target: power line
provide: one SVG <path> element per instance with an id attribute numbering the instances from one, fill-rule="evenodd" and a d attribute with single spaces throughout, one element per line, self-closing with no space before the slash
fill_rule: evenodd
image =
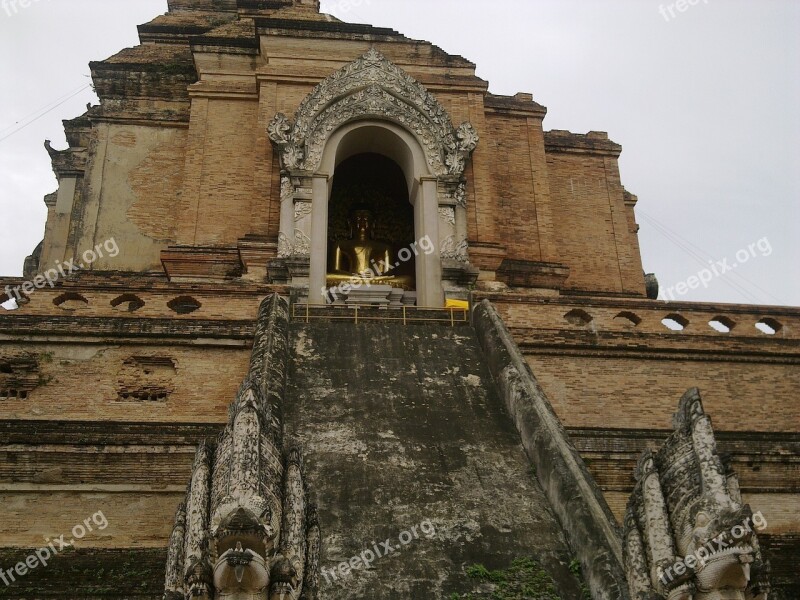
<path id="1" fill-rule="evenodd" d="M 58 97 L 22 118 L 19 119 L 12 124 L 0 130 L 0 134 L 4 133 L 9 130 L 32 117 L 58 103 L 68 97 L 86 88 L 88 84 L 82 84 L 81 86 L 69 91 Z"/>
<path id="2" fill-rule="evenodd" d="M 21 121 L 33 117 L 33 118 L 26 123 L 18 127 L 6 135 L 0 138 L 0 142 L 2 142 L 19 132 L 40 119 L 73 98 L 77 96 L 90 87 L 90 85 L 86 84 L 76 91 L 71 93 L 62 99 L 55 101 L 55 104 L 47 105 L 41 109 L 33 113 Z M 6 131 L 10 128 L 7 128 L 2 131 Z"/>
<path id="3" fill-rule="evenodd" d="M 705 250 L 685 238 L 677 232 L 671 229 L 665 224 L 660 222 L 653 217 L 645 214 L 644 216 L 650 219 L 653 225 L 657 224 L 665 230 L 689 246 L 693 247 L 699 251 L 700 255 L 705 254 L 709 263 L 714 258 L 705 251 Z M 768 291 L 762 288 L 757 284 L 749 280 L 736 271 L 730 271 L 732 276 L 739 279 L 746 284 L 751 285 L 765 295 L 771 298 L 781 304 L 781 300 L 773 295 Z"/>
<path id="4" fill-rule="evenodd" d="M 706 270 L 710 261 L 697 253 L 674 236 L 667 230 L 663 229 L 658 223 L 652 221 L 643 215 L 644 218 L 648 221 L 655 231 L 667 239 L 668 241 L 676 246 Z M 758 303 L 760 300 L 747 290 L 737 283 L 728 279 L 721 280 L 736 292 L 741 294 L 750 300 L 751 302 Z"/>
<path id="5" fill-rule="evenodd" d="M 641 211 L 637 211 L 654 229 L 707 270 L 709 263 L 713 264 L 713 256 L 702 248 L 687 240 L 653 217 Z M 762 301 L 749 290 L 739 283 L 723 276 L 722 281 L 734 290 L 755 303 Z M 781 300 L 735 271 L 728 271 L 733 275 L 777 302 L 781 304 Z"/>
<path id="6" fill-rule="evenodd" d="M 70 91 L 57 98 L 34 111 L 10 125 L 0 130 L 0 134 L 2 134 L 41 112 L 76 92 L 83 90 L 87 85 L 82 85 L 78 88 Z"/>
<path id="7" fill-rule="evenodd" d="M 705 269 L 708 269 L 708 264 L 713 264 L 713 260 L 709 259 L 708 256 L 697 252 L 686 244 L 682 243 L 681 238 L 675 235 L 666 227 L 651 218 L 645 217 L 655 230 L 683 251 Z M 726 278 L 721 280 L 735 291 L 741 294 L 754 303 L 758 303 L 760 299 L 747 289 L 738 283 Z"/>

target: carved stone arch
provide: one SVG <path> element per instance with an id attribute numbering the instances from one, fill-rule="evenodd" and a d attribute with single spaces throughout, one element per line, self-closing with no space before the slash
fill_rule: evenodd
<path id="1" fill-rule="evenodd" d="M 376 119 L 389 120 L 410 131 L 417 137 L 425 152 L 428 165 L 436 177 L 458 179 L 462 176 L 468 157 L 480 140 L 471 123 L 465 122 L 455 129 L 446 110 L 425 87 L 374 49 L 321 82 L 301 104 L 292 123 L 284 114 L 277 114 L 268 127 L 269 137 L 279 149 L 282 167 L 288 171 L 315 173 L 320 166 L 325 143 L 333 132 L 349 122 L 364 119 Z"/>
<path id="2" fill-rule="evenodd" d="M 268 134 L 281 160 L 281 216 L 277 259 L 270 265 L 270 281 L 309 289 L 309 302 L 324 303 L 326 299 L 328 204 L 335 169 L 333 157 L 345 136 L 371 127 L 386 145 L 390 136 L 401 146 L 411 149 L 413 169 L 402 168 L 409 179 L 410 201 L 414 209 L 415 233 L 419 241 L 430 239 L 436 247 L 433 253 L 424 255 L 416 263 L 417 292 L 415 302 L 421 306 L 442 306 L 446 299 L 464 299 L 477 274 L 468 258 L 465 166 L 480 138 L 470 122 L 454 127 L 447 111 L 425 87 L 373 48 L 364 55 L 322 81 L 301 103 L 292 121 L 283 114 L 277 114 L 268 127 Z M 362 141 L 358 142 L 366 147 L 373 144 Z"/>

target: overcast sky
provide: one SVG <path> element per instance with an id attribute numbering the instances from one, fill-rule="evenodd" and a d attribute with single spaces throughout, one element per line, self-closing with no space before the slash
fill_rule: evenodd
<path id="1" fill-rule="evenodd" d="M 681 12 L 668 0 L 323 0 L 323 10 L 345 20 L 392 27 L 413 38 L 428 40 L 477 64 L 479 76 L 489 81 L 494 94 L 529 92 L 549 109 L 545 129 L 603 130 L 624 147 L 620 165 L 624 185 L 640 198 L 637 210 L 645 270 L 656 273 L 664 290 L 672 288 L 675 300 L 800 305 L 800 3 L 796 0 L 701 0 Z M 50 138 L 57 149 L 66 145 L 60 120 L 81 115 L 87 103 L 97 101 L 90 88 L 88 61 L 103 59 L 137 42 L 136 27 L 166 10 L 166 0 L 35 0 L 15 13 L 10 0 L 0 6 L 0 233 L 0 275 L 20 275 L 24 258 L 42 239 L 46 211 L 41 198 L 57 188 L 42 141 Z M 708 266 L 708 261 L 738 268 L 716 276 L 704 287 L 681 295 L 677 287 Z"/>

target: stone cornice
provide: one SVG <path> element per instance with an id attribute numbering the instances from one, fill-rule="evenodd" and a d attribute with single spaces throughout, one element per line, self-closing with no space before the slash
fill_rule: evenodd
<path id="1" fill-rule="evenodd" d="M 112 445 L 122 444 L 127 447 L 132 445 L 153 446 L 190 446 L 194 455 L 194 448 L 200 439 L 214 439 L 222 430 L 225 422 L 215 423 L 116 422 L 110 421 L 66 421 L 5 419 L 0 421 L 0 444 L 7 445 L 17 444 L 30 445 L 33 440 L 36 446 L 47 444 L 79 446 Z"/>
<path id="2" fill-rule="evenodd" d="M 594 131 L 586 134 L 577 134 L 561 130 L 544 132 L 546 153 L 586 154 L 593 155 L 619 157 L 623 147 L 609 140 L 607 133 Z"/>
<path id="3" fill-rule="evenodd" d="M 581 340 L 567 339 L 572 336 L 561 334 L 550 335 L 537 331 L 529 337 L 519 334 L 519 330 L 511 330 L 520 348 L 526 356 L 542 355 L 547 356 L 593 357 L 606 359 L 619 358 L 672 361 L 716 362 L 734 362 L 738 363 L 800 365 L 800 352 L 788 353 L 772 350 L 759 351 L 743 347 L 731 347 L 730 343 L 725 344 L 726 348 L 712 351 L 691 346 L 687 341 L 676 343 L 673 348 L 656 347 L 662 340 L 657 334 L 624 340 L 617 339 L 615 343 L 609 342 L 604 344 L 583 335 Z M 637 347 L 625 347 L 625 342 L 638 341 Z"/>
<path id="4" fill-rule="evenodd" d="M 517 116 L 527 118 L 532 117 L 542 119 L 547 115 L 547 108 L 540 104 L 534 101 L 532 95 L 521 93 L 514 96 L 504 96 L 489 94 L 485 96 L 484 103 L 487 114 L 501 115 L 506 116 Z"/>
<path id="5" fill-rule="evenodd" d="M 660 443 L 667 439 L 673 430 L 668 429 L 642 429 L 567 427 L 568 432 L 580 450 L 584 449 L 583 445 L 576 440 L 585 439 L 605 440 L 603 449 L 609 452 L 628 451 L 640 453 L 642 441 Z M 791 454 L 783 457 L 795 461 L 800 461 L 800 433 L 795 433 L 764 431 L 751 431 L 741 432 L 720 430 L 715 433 L 717 440 L 729 448 L 737 444 L 737 451 L 743 450 L 747 451 L 753 449 L 748 445 L 754 442 L 767 443 L 791 450 Z M 770 454 L 778 454 L 770 450 Z"/>
<path id="6" fill-rule="evenodd" d="M 247 347 L 252 343 L 255 327 L 253 321 L 208 321 L 193 319 L 157 319 L 22 315 L 12 315 L 0 313 L 0 341 L 37 342 L 121 344 L 128 343 L 151 343 L 169 345 L 183 343 L 208 346 L 234 346 Z"/>
<path id="7" fill-rule="evenodd" d="M 549 298 L 511 291 L 507 292 L 476 292 L 475 297 L 480 300 L 487 299 L 491 301 L 517 305 L 522 304 L 538 304 L 572 306 L 585 306 L 601 308 L 637 309 L 646 310 L 657 310 L 666 312 L 701 311 L 709 313 L 740 314 L 752 315 L 756 313 L 800 318 L 800 307 L 763 305 L 689 302 L 667 302 L 642 298 L 627 298 L 609 297 L 601 293 L 577 293 L 564 289 L 559 297 Z"/>
<path id="8" fill-rule="evenodd" d="M 307 32 L 337 34 L 368 35 L 372 40 L 377 37 L 396 38 L 405 37 L 399 32 L 390 28 L 378 27 L 366 24 L 355 24 L 332 21 L 293 19 L 262 17 L 256 17 L 255 21 L 257 30 L 260 34 L 264 32 L 269 32 L 273 34 L 277 32 Z"/>

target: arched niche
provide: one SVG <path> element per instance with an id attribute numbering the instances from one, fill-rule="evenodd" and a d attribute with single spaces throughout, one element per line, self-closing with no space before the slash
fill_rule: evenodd
<path id="1" fill-rule="evenodd" d="M 365 120 L 347 124 L 332 134 L 323 151 L 320 172 L 312 176 L 310 247 L 309 300 L 313 303 L 322 303 L 325 297 L 327 265 L 329 201 L 336 167 L 350 157 L 365 153 L 379 154 L 392 160 L 401 168 L 406 177 L 410 201 L 414 214 L 414 227 L 416 242 L 424 239 L 439 240 L 439 221 L 437 180 L 430 174 L 421 145 L 414 136 L 402 128 L 390 122 L 374 120 Z M 434 243 L 431 254 L 420 253 L 416 258 L 417 305 L 435 308 L 444 304 L 441 259 L 438 245 Z"/>
<path id="2" fill-rule="evenodd" d="M 413 190 L 415 183 L 420 181 L 423 177 L 431 177 L 431 173 L 426 163 L 424 154 L 418 140 L 406 130 L 390 122 L 374 120 L 363 120 L 345 126 L 336 131 L 330 138 L 324 152 L 320 170 L 322 174 L 333 175 L 337 166 L 349 158 L 358 154 L 372 153 L 384 156 L 394 161 L 404 172 L 409 190 Z"/>
<path id="3" fill-rule="evenodd" d="M 444 303 L 443 256 L 448 263 L 449 272 L 469 271 L 466 235 L 466 196 L 463 175 L 467 160 L 478 143 L 478 135 L 469 123 L 454 127 L 445 109 L 422 85 L 373 49 L 320 83 L 301 104 L 293 121 L 279 113 L 268 126 L 269 137 L 277 149 L 281 160 L 281 222 L 278 252 L 288 282 L 297 287 L 308 287 L 310 303 L 324 303 L 327 256 L 328 205 L 333 177 L 338 164 L 357 153 L 376 153 L 391 159 L 401 167 L 407 179 L 410 201 L 414 209 L 414 226 L 418 241 L 428 237 L 436 249 L 432 253 L 418 256 L 416 264 L 417 305 L 437 308 Z"/>

